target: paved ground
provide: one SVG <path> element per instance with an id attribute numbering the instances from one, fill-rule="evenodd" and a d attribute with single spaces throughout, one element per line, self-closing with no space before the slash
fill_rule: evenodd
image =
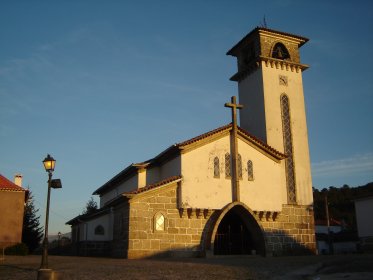
<path id="1" fill-rule="evenodd" d="M 321 280 L 328 279 L 332 280 L 341 279 L 356 280 L 373 279 L 373 255 L 343 255 L 339 256 L 314 256 L 261 258 L 263 257 L 225 257 L 202 259 L 184 259 L 134 260 L 99 258 L 49 256 L 49 267 L 59 272 L 60 278 L 65 280 L 76 279 L 103 279 L 149 279 L 153 280 L 164 279 L 196 279 L 200 280 L 217 279 L 253 279 L 257 280 L 270 279 L 298 279 Z M 24 257 L 14 256 L 6 256 L 5 260 L 0 261 L 0 280 L 7 280 L 14 279 L 21 280 L 35 280 L 41 260 L 41 256 L 28 256 Z"/>

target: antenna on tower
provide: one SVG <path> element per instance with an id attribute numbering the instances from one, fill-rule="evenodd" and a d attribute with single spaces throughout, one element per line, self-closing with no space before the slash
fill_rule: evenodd
<path id="1" fill-rule="evenodd" d="M 263 21 L 261 22 L 260 27 L 265 28 L 267 28 L 267 24 L 265 14 L 263 17 Z"/>

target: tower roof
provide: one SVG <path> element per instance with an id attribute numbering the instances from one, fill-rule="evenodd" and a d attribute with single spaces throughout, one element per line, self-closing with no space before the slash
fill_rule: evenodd
<path id="1" fill-rule="evenodd" d="M 245 36 L 235 45 L 226 53 L 228 55 L 237 56 L 237 50 L 241 49 L 242 45 L 244 45 L 246 41 L 250 40 L 255 34 L 264 33 L 274 34 L 284 36 L 299 41 L 299 47 L 306 43 L 306 42 L 310 40 L 308 38 L 293 34 L 275 30 L 261 27 L 257 27 L 254 29 Z"/>

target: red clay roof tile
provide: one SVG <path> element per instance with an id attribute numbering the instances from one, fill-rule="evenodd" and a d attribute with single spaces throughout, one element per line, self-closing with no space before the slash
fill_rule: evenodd
<path id="1" fill-rule="evenodd" d="M 0 190 L 17 191 L 26 191 L 26 190 L 9 180 L 5 177 L 0 174 Z"/>

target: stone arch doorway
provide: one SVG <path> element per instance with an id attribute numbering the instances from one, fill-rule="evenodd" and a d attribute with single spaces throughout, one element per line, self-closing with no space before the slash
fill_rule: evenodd
<path id="1" fill-rule="evenodd" d="M 247 255 L 253 253 L 265 256 L 265 244 L 263 232 L 257 221 L 251 213 L 251 210 L 245 205 L 239 202 L 235 202 L 225 207 L 219 216 L 215 224 L 212 232 L 211 245 L 214 255 L 238 255 L 243 254 Z"/>

